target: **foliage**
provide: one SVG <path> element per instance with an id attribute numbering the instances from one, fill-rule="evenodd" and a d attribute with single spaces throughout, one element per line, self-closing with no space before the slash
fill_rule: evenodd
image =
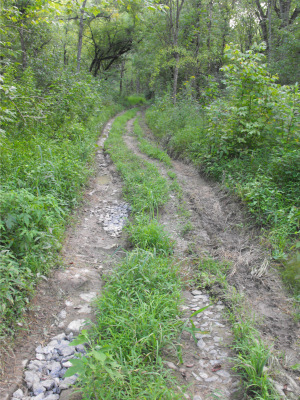
<path id="1" fill-rule="evenodd" d="M 99 130 L 104 124 L 117 110 L 110 97 L 101 95 L 101 84 L 95 82 L 89 78 L 83 81 L 61 76 L 60 80 L 61 86 L 54 85 L 47 93 L 36 87 L 35 73 L 28 67 L 20 81 L 16 79 L 16 68 L 10 67 L 3 77 L 2 115 L 10 115 L 10 118 L 3 117 L 1 121 L 2 136 L 0 162 L 1 160 L 0 225 L 1 266 L 7 264 L 7 270 L 1 267 L 0 287 L 2 307 L 1 312 L 1 335 L 13 330 L 16 320 L 26 308 L 33 286 L 41 274 L 46 274 L 56 261 L 66 220 L 71 209 L 77 204 L 82 186 L 92 171 L 88 166 L 95 151 L 95 142 Z M 14 313 L 8 311 L 13 303 Z M 93 116 L 92 109 L 98 114 Z"/>
<path id="2" fill-rule="evenodd" d="M 268 74 L 266 65 L 262 64 L 263 54 L 256 51 L 263 50 L 263 47 L 255 47 L 244 54 L 235 46 L 226 46 L 225 55 L 231 62 L 222 68 L 225 74 L 225 82 L 228 95 L 226 99 L 219 99 L 211 104 L 208 108 L 209 157 L 215 156 L 224 157 L 238 156 L 241 152 L 248 152 L 263 146 L 271 147 L 277 144 L 287 144 L 292 145 L 299 140 L 299 118 L 300 96 L 298 92 L 298 86 L 292 87 L 283 87 L 275 84 L 277 77 Z"/>
<path id="3" fill-rule="evenodd" d="M 226 50 L 231 62 L 224 68 L 226 88 L 223 97 L 215 100 L 203 111 L 199 111 L 199 106 L 184 99 L 175 108 L 168 99 L 158 100 L 146 113 L 147 122 L 157 137 L 161 138 L 173 154 L 190 158 L 204 171 L 211 176 L 223 182 L 228 188 L 238 194 L 247 205 L 249 210 L 255 217 L 257 222 L 266 229 L 273 249 L 273 255 L 275 259 L 285 258 L 294 239 L 299 233 L 300 164 L 299 153 L 299 95 L 297 85 L 293 87 L 283 87 L 275 83 L 276 78 L 269 75 L 262 61 L 263 56 L 254 49 L 244 54 L 234 47 Z"/>
<path id="4" fill-rule="evenodd" d="M 125 97 L 125 103 L 127 107 L 130 106 L 142 105 L 146 103 L 146 100 L 144 96 L 140 95 L 132 95 Z"/>

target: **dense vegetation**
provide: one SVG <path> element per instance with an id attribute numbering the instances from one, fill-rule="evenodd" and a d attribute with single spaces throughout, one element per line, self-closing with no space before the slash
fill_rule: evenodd
<path id="1" fill-rule="evenodd" d="M 45 0 L 8 0 L 2 3 L 0 18 L 0 138 L 1 142 L 0 241 L 0 336 L 14 331 L 16 322 L 26 309 L 36 281 L 56 263 L 65 225 L 72 209 L 78 203 L 81 189 L 90 173 L 96 138 L 105 122 L 120 109 L 148 102 L 152 104 L 147 113 L 147 122 L 172 155 L 190 159 L 205 173 L 221 182 L 240 197 L 265 231 L 266 243 L 271 249 L 273 258 L 284 264 L 284 277 L 299 294 L 299 230 L 300 166 L 299 131 L 300 99 L 297 82 L 300 77 L 300 51 L 299 6 L 296 0 L 280 0 L 265 2 L 258 0 L 202 0 L 167 0 L 159 2 L 80 0 L 49 1 Z M 128 184 L 126 194 L 130 198 L 133 184 L 141 190 L 137 210 L 144 210 L 154 215 L 166 190 L 163 181 L 155 182 L 156 171 L 146 165 L 148 181 L 143 183 L 127 170 L 120 154 L 118 160 L 120 170 Z M 169 164 L 169 158 L 147 143 L 140 132 L 139 143 L 141 150 Z M 132 244 L 142 248 L 138 225 L 131 228 Z M 148 196 L 153 196 L 152 183 L 159 196 L 149 210 Z M 156 224 L 147 227 L 161 239 Z"/>
<path id="2" fill-rule="evenodd" d="M 277 260 L 287 260 L 287 255 L 294 246 L 299 233 L 300 213 L 299 209 L 300 190 L 300 139 L 299 132 L 300 96 L 297 84 L 293 86 L 282 86 L 276 83 L 278 78 L 268 73 L 266 65 L 261 63 L 264 55 L 253 50 L 243 53 L 236 47 L 228 47 L 224 50 L 227 62 L 222 69 L 224 73 L 224 90 L 216 96 L 216 88 L 211 89 L 210 94 L 215 94 L 216 99 L 205 105 L 200 104 L 192 98 L 182 97 L 175 106 L 167 97 L 163 98 L 147 111 L 147 121 L 157 136 L 165 142 L 166 146 L 173 155 L 188 158 L 207 174 L 220 181 L 239 196 L 246 204 L 258 223 L 265 228 L 272 250 L 273 258 Z M 299 265 L 297 260 L 291 261 L 283 272 L 286 279 L 298 292 L 299 288 Z"/>

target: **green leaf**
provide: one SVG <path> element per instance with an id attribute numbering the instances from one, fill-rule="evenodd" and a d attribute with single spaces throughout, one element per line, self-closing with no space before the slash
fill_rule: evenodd
<path id="1" fill-rule="evenodd" d="M 95 350 L 89 353 L 89 354 L 93 356 L 94 358 L 102 363 L 104 363 L 107 358 L 107 355 L 104 353 L 99 351 L 95 351 Z"/>
<path id="2" fill-rule="evenodd" d="M 209 305 L 204 307 L 196 311 L 192 314 L 191 314 L 190 318 L 202 312 L 207 309 L 207 308 L 211 306 L 211 304 Z"/>
<path id="3" fill-rule="evenodd" d="M 68 368 L 68 369 L 65 374 L 64 377 L 68 377 L 72 376 L 76 374 L 80 375 L 84 374 L 85 370 L 85 365 L 83 361 L 83 360 L 87 360 L 84 358 L 82 359 L 74 359 L 70 360 L 72 364 L 72 367 Z"/>

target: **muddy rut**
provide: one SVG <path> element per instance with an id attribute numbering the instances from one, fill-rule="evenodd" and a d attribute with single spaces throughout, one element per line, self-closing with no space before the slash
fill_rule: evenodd
<path id="1" fill-rule="evenodd" d="M 26 319 L 28 324 L 18 335 L 13 346 L 1 349 L 0 399 L 9 400 L 17 389 L 21 389 L 25 398 L 30 395 L 24 383 L 24 372 L 30 361 L 36 358 L 37 345 L 45 346 L 54 336 L 64 333 L 75 334 L 93 318 L 92 299 L 100 294 L 103 286 L 102 275 L 110 272 L 122 256 L 127 243 L 121 231 L 130 213 L 130 207 L 122 199 L 122 183 L 109 157 L 102 148 L 113 120 L 106 125 L 98 143 L 99 147 L 96 156 L 96 174 L 90 181 L 85 194 L 82 207 L 78 209 L 72 225 L 68 229 L 59 267 L 40 283 Z M 230 283 L 242 294 L 256 316 L 262 336 L 274 349 L 274 362 L 278 373 L 275 384 L 283 398 L 298 399 L 300 394 L 299 377 L 287 367 L 299 363 L 299 328 L 292 318 L 291 302 L 285 294 L 279 278 L 268 262 L 268 252 L 261 246 L 258 230 L 250 224 L 240 205 L 217 185 L 204 181 L 194 167 L 173 159 L 173 170 L 182 189 L 185 207 L 189 211 L 192 230 L 187 235 L 182 235 L 182 219 L 178 212 L 180 204 L 175 193 L 171 194 L 169 201 L 160 213 L 160 221 L 176 242 L 175 256 L 181 266 L 182 276 L 188 282 L 196 273 L 192 261 L 195 256 L 211 256 L 217 259 L 230 261 L 232 266 L 228 279 Z M 224 308 L 231 303 L 224 294 L 214 292 L 220 298 L 204 312 L 193 318 L 195 326 L 208 333 L 197 337 L 197 342 L 186 332 L 181 336 L 183 364 L 179 365 L 176 355 L 166 351 L 164 355 L 166 367 L 174 371 L 179 383 L 189 387 L 183 398 L 201 400 L 212 398 L 228 399 L 242 399 L 244 395 L 238 378 L 231 369 L 231 358 L 233 354 L 230 348 L 232 337 L 229 325 L 224 314 Z M 184 293 L 183 318 L 189 318 L 192 312 L 212 303 L 211 294 L 187 285 Z M 150 159 L 139 151 L 137 141 L 133 134 L 133 121 L 129 121 L 124 139 L 125 143 L 134 153 L 157 166 L 162 176 L 168 178 L 167 169 L 162 163 Z M 60 400 L 79 398 L 68 387 L 56 394 Z M 153 140 L 151 132 L 143 121 L 143 130 L 149 140 Z"/>

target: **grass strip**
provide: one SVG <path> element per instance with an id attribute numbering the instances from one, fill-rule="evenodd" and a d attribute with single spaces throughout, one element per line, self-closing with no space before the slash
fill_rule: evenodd
<path id="1" fill-rule="evenodd" d="M 127 121 L 135 116 L 137 110 L 133 109 L 128 111 L 124 114 L 116 119 L 113 123 L 109 137 L 105 143 L 105 149 L 110 155 L 124 181 L 123 192 L 125 197 L 131 204 L 134 212 L 149 212 L 153 215 L 157 212 L 160 207 L 168 201 L 169 188 L 166 179 L 160 176 L 158 169 L 152 164 L 142 160 L 126 147 L 121 136 L 124 132 Z"/>
<path id="2" fill-rule="evenodd" d="M 138 146 L 141 152 L 142 152 L 151 158 L 156 159 L 162 162 L 167 166 L 172 168 L 172 163 L 170 158 L 167 154 L 167 153 L 162 150 L 157 146 L 154 145 L 144 138 L 144 133 L 140 125 L 141 119 L 140 121 L 140 117 L 138 117 L 134 122 L 134 132 L 137 137 L 138 141 Z"/>
<path id="3" fill-rule="evenodd" d="M 169 188 L 166 180 L 162 178 L 156 168 L 134 155 L 126 147 L 122 139 L 127 121 L 134 116 L 135 111 L 131 110 L 115 120 L 105 147 L 110 154 L 124 180 L 124 194 L 133 207 L 133 221 L 128 229 L 131 243 L 135 247 L 131 252 L 127 252 L 123 260 L 111 275 L 106 277 L 105 292 L 97 299 L 96 308 L 97 322 L 89 332 L 83 330 L 76 343 L 89 343 L 89 353 L 80 359 L 72 361 L 73 365 L 68 371 L 66 375 L 79 374 L 79 383 L 85 399 L 150 399 L 183 399 L 183 394 L 177 388 L 169 372 L 164 369 L 161 350 L 167 346 L 173 346 L 183 325 L 178 318 L 181 299 L 181 284 L 178 272 L 170 256 L 173 244 L 155 217 L 155 211 L 167 201 Z"/>

